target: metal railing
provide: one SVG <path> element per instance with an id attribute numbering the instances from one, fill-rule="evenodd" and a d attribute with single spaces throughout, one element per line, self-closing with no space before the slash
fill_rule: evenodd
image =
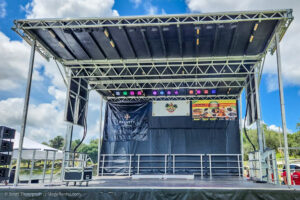
<path id="1" fill-rule="evenodd" d="M 98 164 L 99 176 L 128 176 L 144 174 L 191 174 L 198 175 L 202 177 L 207 176 L 211 177 L 219 175 L 226 175 L 243 176 L 242 154 L 102 154 L 100 157 L 100 161 Z"/>
<path id="2" fill-rule="evenodd" d="M 55 170 L 55 164 L 60 165 L 61 165 L 62 161 L 62 159 L 57 159 L 56 150 L 50 150 L 46 149 L 42 151 L 37 149 L 23 149 L 23 154 L 26 154 L 26 151 L 32 151 L 32 158 L 28 159 L 21 158 L 21 163 L 25 161 L 29 162 L 28 163 L 28 167 L 27 168 L 23 167 L 20 168 L 20 173 L 21 173 L 20 177 L 20 181 L 24 183 L 24 181 L 29 183 L 30 184 L 31 184 L 33 180 L 38 180 L 45 184 L 46 180 L 49 184 L 53 182 L 54 175 L 58 175 L 54 172 Z M 43 163 L 42 171 L 41 172 L 41 168 L 37 167 L 36 163 L 40 162 Z M 37 155 L 37 152 L 41 152 L 46 155 L 45 156 L 41 156 L 44 158 L 39 158 L 40 156 Z M 12 169 L 12 163 L 11 161 L 10 168 L 10 172 L 15 169 Z M 49 171 L 50 169 L 50 173 L 48 177 L 46 177 L 48 169 Z M 29 173 L 29 176 L 26 176 L 27 173 Z M 24 176 L 26 177 L 24 180 Z"/>
<path id="3" fill-rule="evenodd" d="M 270 150 L 263 152 L 263 156 L 259 151 L 249 153 L 249 174 L 251 179 L 255 181 L 265 181 L 269 183 L 277 184 L 281 184 L 280 183 L 278 172 L 278 169 L 276 159 L 276 154 L 274 150 Z"/>

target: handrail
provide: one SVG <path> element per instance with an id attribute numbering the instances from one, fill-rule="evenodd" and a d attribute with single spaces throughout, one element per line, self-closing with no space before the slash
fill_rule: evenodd
<path id="1" fill-rule="evenodd" d="M 200 174 L 203 179 L 203 175 L 208 175 L 211 177 L 214 175 L 219 175 L 218 171 L 225 174 L 224 175 L 229 173 L 238 175 L 239 176 L 243 176 L 242 154 L 100 154 L 100 161 L 98 164 L 98 169 L 101 175 L 101 176 L 112 175 L 126 175 L 130 176 L 134 174 L 140 174 L 147 173 L 151 171 L 155 173 L 172 174 L 177 174 L 185 171 L 185 170 L 191 170 L 195 174 Z M 113 172 L 113 169 L 118 169 L 118 171 Z M 221 157 L 225 157 L 224 159 L 220 160 Z M 185 167 L 181 165 L 186 164 Z M 117 158 L 122 157 L 124 158 Z"/>

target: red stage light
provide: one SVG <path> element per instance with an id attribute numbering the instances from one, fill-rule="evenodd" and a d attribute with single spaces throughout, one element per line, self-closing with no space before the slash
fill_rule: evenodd
<path id="1" fill-rule="evenodd" d="M 204 94 L 208 94 L 210 92 L 208 90 L 204 90 Z"/>
<path id="2" fill-rule="evenodd" d="M 194 90 L 189 90 L 189 94 L 192 95 L 194 94 Z"/>

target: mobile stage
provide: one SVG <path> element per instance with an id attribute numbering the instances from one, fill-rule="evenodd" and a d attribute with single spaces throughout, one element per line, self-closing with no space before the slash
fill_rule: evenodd
<path id="1" fill-rule="evenodd" d="M 90 186 L 84 188 L 55 186 L 51 187 L 35 186 L 15 187 L 0 191 L 21 192 L 40 192 L 46 196 L 48 192 L 77 192 L 85 198 L 96 197 L 141 199 L 179 197 L 211 199 L 212 198 L 280 198 L 284 195 L 296 198 L 300 191 L 295 187 L 279 186 L 279 181 L 275 152 L 267 149 L 261 124 L 261 113 L 259 95 L 259 85 L 262 74 L 265 57 L 268 52 L 277 54 L 278 77 L 280 90 L 286 162 L 288 158 L 279 43 L 293 19 L 292 10 L 274 10 L 270 11 L 257 11 L 179 15 L 73 19 L 35 19 L 15 21 L 14 30 L 32 46 L 32 50 L 20 145 L 25 132 L 27 111 L 35 50 L 47 59 L 53 59 L 62 65 L 62 69 L 57 65 L 68 89 L 65 116 L 65 120 L 69 122 L 66 134 L 64 167 L 62 171 L 64 181 L 71 180 L 74 168 L 70 168 L 70 149 L 73 125 L 83 126 L 85 135 L 88 122 L 86 120 L 89 91 L 95 90 L 102 96 L 101 100 L 99 152 L 96 177 L 90 182 Z M 259 148 L 249 155 L 249 170 L 251 181 L 247 181 L 243 178 L 244 170 L 243 162 L 241 94 L 245 89 L 246 115 L 248 125 L 256 122 Z M 16 186 L 19 169 L 18 161 L 16 173 Z M 91 179 L 87 174 L 84 180 Z M 104 116 L 101 109 L 105 109 Z"/>

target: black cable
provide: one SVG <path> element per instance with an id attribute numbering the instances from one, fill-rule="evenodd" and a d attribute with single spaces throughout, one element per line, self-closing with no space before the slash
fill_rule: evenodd
<path id="1" fill-rule="evenodd" d="M 80 142 L 78 143 L 74 149 L 74 153 L 76 153 L 76 151 L 80 145 L 81 145 L 85 138 L 87 134 L 87 130 L 86 117 L 84 117 L 84 131 L 83 136 Z"/>
<path id="2" fill-rule="evenodd" d="M 254 150 L 255 152 L 256 150 L 255 145 L 253 144 L 247 133 L 246 126 L 246 121 L 248 109 L 249 101 L 249 99 L 247 99 L 246 109 L 244 121 L 244 129 L 245 135 L 247 139 L 252 146 Z"/>

